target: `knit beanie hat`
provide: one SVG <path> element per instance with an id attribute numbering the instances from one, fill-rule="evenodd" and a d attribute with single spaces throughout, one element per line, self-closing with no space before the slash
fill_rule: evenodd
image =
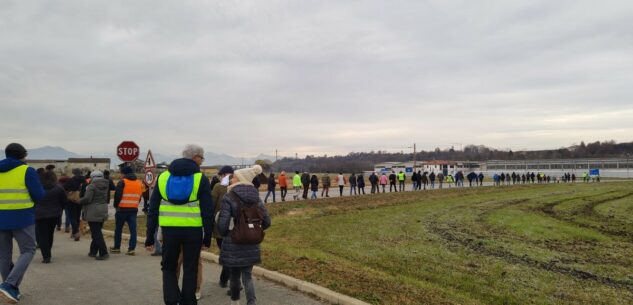
<path id="1" fill-rule="evenodd" d="M 103 178 L 104 176 L 102 172 L 97 170 L 96 170 L 92 172 L 91 171 L 90 178 L 92 179 L 99 178 Z"/>
<path id="2" fill-rule="evenodd" d="M 243 169 L 235 170 L 233 175 L 237 177 L 240 182 L 245 183 L 251 183 L 254 178 L 258 175 L 262 173 L 262 167 L 259 165 L 255 165 L 252 167 Z"/>
<path id="3" fill-rule="evenodd" d="M 5 149 L 5 155 L 7 158 L 22 159 L 26 157 L 27 156 L 27 152 L 25 148 L 20 144 L 16 143 L 10 143 Z"/>
<path id="4" fill-rule="evenodd" d="M 133 173 L 133 169 L 132 168 L 128 166 L 124 166 L 121 170 L 121 173 L 124 174 L 129 174 Z"/>

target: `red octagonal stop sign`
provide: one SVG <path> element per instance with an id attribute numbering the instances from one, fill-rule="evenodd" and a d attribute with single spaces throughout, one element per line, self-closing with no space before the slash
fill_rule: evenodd
<path id="1" fill-rule="evenodd" d="M 136 160 L 139 156 L 140 152 L 139 146 L 135 143 L 132 141 L 123 141 L 122 143 L 118 145 L 117 150 L 117 155 L 120 159 L 121 160 L 125 162 L 132 162 Z"/>

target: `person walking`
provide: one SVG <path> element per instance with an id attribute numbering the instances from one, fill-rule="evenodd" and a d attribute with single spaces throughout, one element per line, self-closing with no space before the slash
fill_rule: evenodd
<path id="1" fill-rule="evenodd" d="M 79 231 L 82 206 L 78 203 L 81 196 L 81 191 L 85 182 L 85 178 L 82 174 L 81 170 L 77 168 L 72 170 L 73 176 L 65 183 L 64 183 L 63 187 L 67 193 L 68 202 L 68 206 L 70 211 L 71 229 L 71 238 L 74 238 L 75 241 L 79 241 L 81 235 Z"/>
<path id="2" fill-rule="evenodd" d="M 400 171 L 398 174 L 399 189 L 402 193 L 405 189 L 405 185 L 406 175 L 404 172 Z"/>
<path id="3" fill-rule="evenodd" d="M 51 262 L 51 251 L 53 243 L 55 228 L 59 219 L 60 219 L 67 200 L 66 194 L 63 188 L 57 182 L 56 174 L 52 171 L 46 171 L 39 177 L 46 193 L 45 197 L 35 202 L 35 213 L 36 233 L 37 244 L 39 245 L 41 254 L 43 259 L 42 262 L 46 264 Z"/>
<path id="4" fill-rule="evenodd" d="M 240 222 L 247 219 L 240 217 L 241 211 L 254 208 L 260 216 L 260 222 L 248 225 L 253 226 L 260 225 L 262 231 L 268 229 L 271 225 L 271 219 L 258 193 L 249 182 L 251 176 L 261 173 L 261 168 L 258 164 L 251 168 L 236 170 L 228 188 L 228 193 L 224 196 L 217 227 L 223 237 L 223 241 L 219 259 L 220 264 L 229 268 L 231 277 L 230 286 L 230 296 L 233 304 L 239 304 L 240 294 L 240 277 L 244 288 L 248 305 L 256 305 L 256 296 L 252 276 L 253 266 L 261 263 L 261 252 L 259 243 L 247 244 L 239 244 L 234 235 L 236 228 L 240 228 Z M 229 229 L 232 221 L 233 229 Z"/>
<path id="5" fill-rule="evenodd" d="M 113 205 L 115 209 L 115 224 L 114 247 L 110 248 L 110 252 L 114 254 L 120 253 L 121 241 L 123 226 L 127 223 L 130 234 L 127 255 L 134 256 L 137 240 L 137 220 L 138 208 L 143 192 L 142 182 L 138 180 L 131 167 L 126 166 L 121 169 L 121 173 L 125 176 L 116 185 Z"/>
<path id="6" fill-rule="evenodd" d="M 383 172 L 381 175 L 379 182 L 382 188 L 382 193 L 385 193 L 386 191 L 386 187 L 388 180 L 388 179 L 385 173 Z"/>
<path id="7" fill-rule="evenodd" d="M 350 197 L 353 193 L 353 195 L 357 195 L 357 189 L 356 191 L 357 183 L 357 179 L 355 173 L 352 173 L 349 178 L 348 180 L 350 185 Z"/>
<path id="8" fill-rule="evenodd" d="M 441 172 L 440 171 L 437 175 L 437 179 L 439 184 L 439 189 L 442 189 L 443 187 L 443 185 L 445 178 L 444 174 Z"/>
<path id="9" fill-rule="evenodd" d="M 342 197 L 343 195 L 343 191 L 346 183 L 345 178 L 342 173 L 341 171 L 337 177 L 337 184 L 339 188 L 339 196 Z"/>
<path id="10" fill-rule="evenodd" d="M 301 176 L 301 181 L 303 189 L 303 192 L 302 197 L 305 201 L 308 197 L 308 192 L 310 184 L 310 174 L 306 171 L 305 170 Z"/>
<path id="11" fill-rule="evenodd" d="M 417 190 L 418 188 L 418 183 L 421 176 L 418 176 L 418 172 L 417 174 L 414 170 L 411 177 L 412 185 L 412 190 Z"/>
<path id="12" fill-rule="evenodd" d="M 360 173 L 357 177 L 357 182 L 358 192 L 359 196 L 362 192 L 363 195 L 365 195 L 365 189 L 364 191 L 365 185 L 365 181 L 362 173 Z"/>
<path id="13" fill-rule="evenodd" d="M 102 172 L 97 170 L 90 173 L 90 183 L 86 188 L 84 195 L 79 202 L 84 208 L 84 220 L 89 224 L 92 240 L 90 247 L 89 256 L 93 257 L 97 260 L 105 260 L 109 258 L 108 250 L 102 232 L 103 224 L 108 218 L 108 203 L 107 198 L 110 187 L 109 181 L 105 179 Z"/>
<path id="14" fill-rule="evenodd" d="M 285 200 L 285 198 L 287 194 L 287 185 L 288 187 L 287 178 L 285 174 L 285 171 L 281 171 L 281 172 L 278 178 L 278 183 L 280 188 L 281 200 L 283 203 Z"/>
<path id="15" fill-rule="evenodd" d="M 428 179 L 427 172 L 422 173 L 424 174 L 419 175 L 419 187 L 421 186 L 425 191 L 428 183 Z"/>
<path id="16" fill-rule="evenodd" d="M 480 172 L 478 176 L 476 177 L 478 177 L 479 185 L 482 186 L 483 186 L 484 175 L 483 172 Z M 517 176 L 517 182 L 518 180 L 518 174 Z"/>
<path id="17" fill-rule="evenodd" d="M 316 175 L 312 175 L 310 181 L 310 188 L 312 192 L 311 197 L 311 199 L 317 199 L 317 195 L 319 182 L 318 178 Z"/>
<path id="18" fill-rule="evenodd" d="M 392 192 L 395 190 L 395 192 L 399 191 L 397 189 L 396 183 L 397 177 L 395 173 L 395 171 L 391 171 L 393 172 L 389 175 L 390 191 L 391 192 Z"/>
<path id="19" fill-rule="evenodd" d="M 145 245 L 148 251 L 153 251 L 154 237 L 151 233 L 155 232 L 157 224 L 161 227 L 164 242 L 163 247 L 162 265 L 163 281 L 163 297 L 166 305 L 178 304 L 185 305 L 197 304 L 196 291 L 200 251 L 209 249 L 211 243 L 214 209 L 209 181 L 200 171 L 200 166 L 204 160 L 204 149 L 197 145 L 190 144 L 185 147 L 182 154 L 183 158 L 174 160 L 166 171 L 159 176 L 157 185 L 150 198 L 150 206 L 147 218 L 147 236 Z M 177 271 L 179 257 L 182 250 L 183 258 L 183 270 L 182 291 L 179 287 Z M 259 196 L 259 192 L 253 187 L 253 191 Z M 251 183 L 254 174 L 248 182 Z"/>
<path id="20" fill-rule="evenodd" d="M 321 197 L 329 197 L 329 189 L 331 185 L 331 180 L 329 175 L 329 171 L 325 171 L 327 172 L 323 175 L 321 180 L 322 184 L 322 190 Z"/>
<path id="21" fill-rule="evenodd" d="M 294 201 L 299 199 L 301 195 L 302 185 L 302 180 L 300 174 L 299 176 L 299 171 L 295 171 L 295 174 L 293 178 L 293 186 L 295 193 L 293 196 Z"/>
<path id="22" fill-rule="evenodd" d="M 373 172 L 369 177 L 368 179 L 371 185 L 371 194 L 376 194 L 374 193 L 379 192 L 378 185 L 378 181 L 379 179 L 375 172 Z"/>
<path id="23" fill-rule="evenodd" d="M 212 201 L 215 207 L 214 210 L 215 213 L 214 218 L 216 223 L 219 218 L 223 197 L 227 193 L 227 189 L 230 183 L 231 175 L 235 172 L 231 166 L 223 166 L 218 173 L 219 180 L 221 181 L 212 188 Z M 227 288 L 230 277 L 230 269 L 222 265 L 219 282 L 219 286 L 223 288 Z M 219 234 L 217 229 L 214 229 L 211 235 L 215 238 L 218 249 L 221 249 L 223 239 L 222 235 Z M 280 180 L 283 174 L 284 178 L 286 173 L 282 171 L 279 177 Z M 199 282 L 196 286 L 200 286 Z"/>
<path id="24" fill-rule="evenodd" d="M 267 183 L 267 193 L 264 200 L 264 204 L 265 202 L 266 204 L 270 194 L 272 194 L 273 202 L 274 203 L 276 202 L 275 195 L 276 182 L 274 173 L 270 173 Z"/>
<path id="25" fill-rule="evenodd" d="M 435 185 L 436 176 L 434 172 L 432 172 L 429 174 L 429 178 L 430 184 L 431 189 L 434 189 Z"/>
<path id="26" fill-rule="evenodd" d="M 23 146 L 17 143 L 11 143 L 5 147 L 5 159 L 0 162 L 0 214 L 0 273 L 3 281 L 0 285 L 0 297 L 11 303 L 17 303 L 20 299 L 21 295 L 19 287 L 36 251 L 34 202 L 41 200 L 46 195 L 35 169 L 26 165 L 25 160 L 27 152 Z M 20 254 L 17 261 L 13 262 L 13 253 L 14 239 L 20 249 Z"/>

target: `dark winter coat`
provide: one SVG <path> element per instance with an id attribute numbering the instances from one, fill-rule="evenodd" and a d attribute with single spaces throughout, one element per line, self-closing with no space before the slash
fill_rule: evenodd
<path id="1" fill-rule="evenodd" d="M 310 184 L 311 191 L 318 191 L 319 180 L 318 179 L 316 175 L 314 175 L 311 177 Z"/>
<path id="2" fill-rule="evenodd" d="M 432 172 L 429 174 L 429 178 L 432 183 L 434 183 L 436 178 L 436 176 L 434 172 Z"/>
<path id="3" fill-rule="evenodd" d="M 376 185 L 374 184 L 378 184 L 379 180 L 378 176 L 374 173 L 372 173 L 368 179 L 369 180 L 371 184 Z"/>
<path id="4" fill-rule="evenodd" d="M 357 179 L 355 175 L 353 173 L 349 178 L 349 182 L 351 187 L 355 187 L 357 183 Z"/>
<path id="5" fill-rule="evenodd" d="M 390 183 L 395 184 L 397 179 L 397 176 L 393 173 L 389 175 L 389 181 Z"/>
<path id="6" fill-rule="evenodd" d="M 307 173 L 303 173 L 301 176 L 301 180 L 302 184 L 304 187 L 308 187 L 310 183 L 310 175 Z"/>
<path id="7" fill-rule="evenodd" d="M 362 175 L 358 175 L 360 176 L 357 176 L 357 185 L 360 189 L 361 188 L 365 187 L 365 181 L 363 176 Z"/>
<path id="8" fill-rule="evenodd" d="M 275 191 L 276 183 L 276 181 L 274 177 L 269 177 L 268 179 L 267 186 L 267 190 L 270 191 Z"/>
<path id="9" fill-rule="evenodd" d="M 203 243 L 206 247 L 210 247 L 213 228 L 214 216 L 214 207 L 211 192 L 210 183 L 208 179 L 203 178 L 200 182 L 198 192 L 198 199 L 200 206 L 200 212 L 203 224 Z M 160 192 L 159 187 L 155 187 L 150 198 L 150 204 L 147 216 L 147 229 L 145 246 L 150 246 L 155 244 L 154 235 L 158 226 L 159 210 L 162 199 Z M 168 170 L 171 175 L 176 176 L 190 176 L 200 172 L 200 168 L 192 159 L 181 158 L 173 161 L 169 166 Z M 168 234 L 172 236 L 188 236 L 200 234 L 200 227 L 161 227 L 164 235 Z M 171 203 L 181 205 L 188 202 L 188 198 L 182 199 L 168 198 Z"/>
<path id="10" fill-rule="evenodd" d="M 261 263 L 261 257 L 260 244 L 252 245 L 234 244 L 231 239 L 229 228 L 232 218 L 235 226 L 239 220 L 238 213 L 238 203 L 233 201 L 233 197 L 227 194 L 223 197 L 222 206 L 217 226 L 220 234 L 223 238 L 219 261 L 224 267 L 246 267 Z M 271 220 L 265 207 L 259 196 L 259 192 L 254 187 L 244 184 L 238 184 L 230 187 L 229 192 L 233 193 L 241 200 L 241 204 L 246 205 L 250 205 L 257 204 L 265 213 L 263 224 L 263 229 L 266 230 L 271 224 Z"/>
<path id="11" fill-rule="evenodd" d="M 43 185 L 46 195 L 42 199 L 35 201 L 35 218 L 36 220 L 52 218 L 58 218 L 62 216 L 62 212 L 66 204 L 67 200 L 66 193 L 63 188 L 54 181 L 43 181 Z"/>

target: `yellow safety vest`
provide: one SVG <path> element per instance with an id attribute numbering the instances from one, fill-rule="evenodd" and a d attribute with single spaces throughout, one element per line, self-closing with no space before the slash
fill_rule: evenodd
<path id="1" fill-rule="evenodd" d="M 398 180 L 400 181 L 404 181 L 405 179 L 405 174 L 403 173 L 399 173 L 398 176 Z"/>
<path id="2" fill-rule="evenodd" d="M 158 181 L 158 186 L 162 199 L 159 209 L 159 226 L 168 227 L 202 227 L 202 218 L 200 212 L 200 205 L 198 199 L 198 193 L 200 182 L 202 178 L 202 173 L 197 173 L 193 175 L 193 188 L 190 193 L 189 202 L 180 205 L 171 203 L 168 199 L 167 188 L 167 184 L 171 175 L 168 170 L 159 176 Z"/>
<path id="3" fill-rule="evenodd" d="M 34 207 L 34 203 L 31 198 L 25 183 L 25 178 L 28 167 L 27 165 L 21 165 L 7 172 L 0 173 L 0 210 L 19 210 L 32 208 Z"/>

